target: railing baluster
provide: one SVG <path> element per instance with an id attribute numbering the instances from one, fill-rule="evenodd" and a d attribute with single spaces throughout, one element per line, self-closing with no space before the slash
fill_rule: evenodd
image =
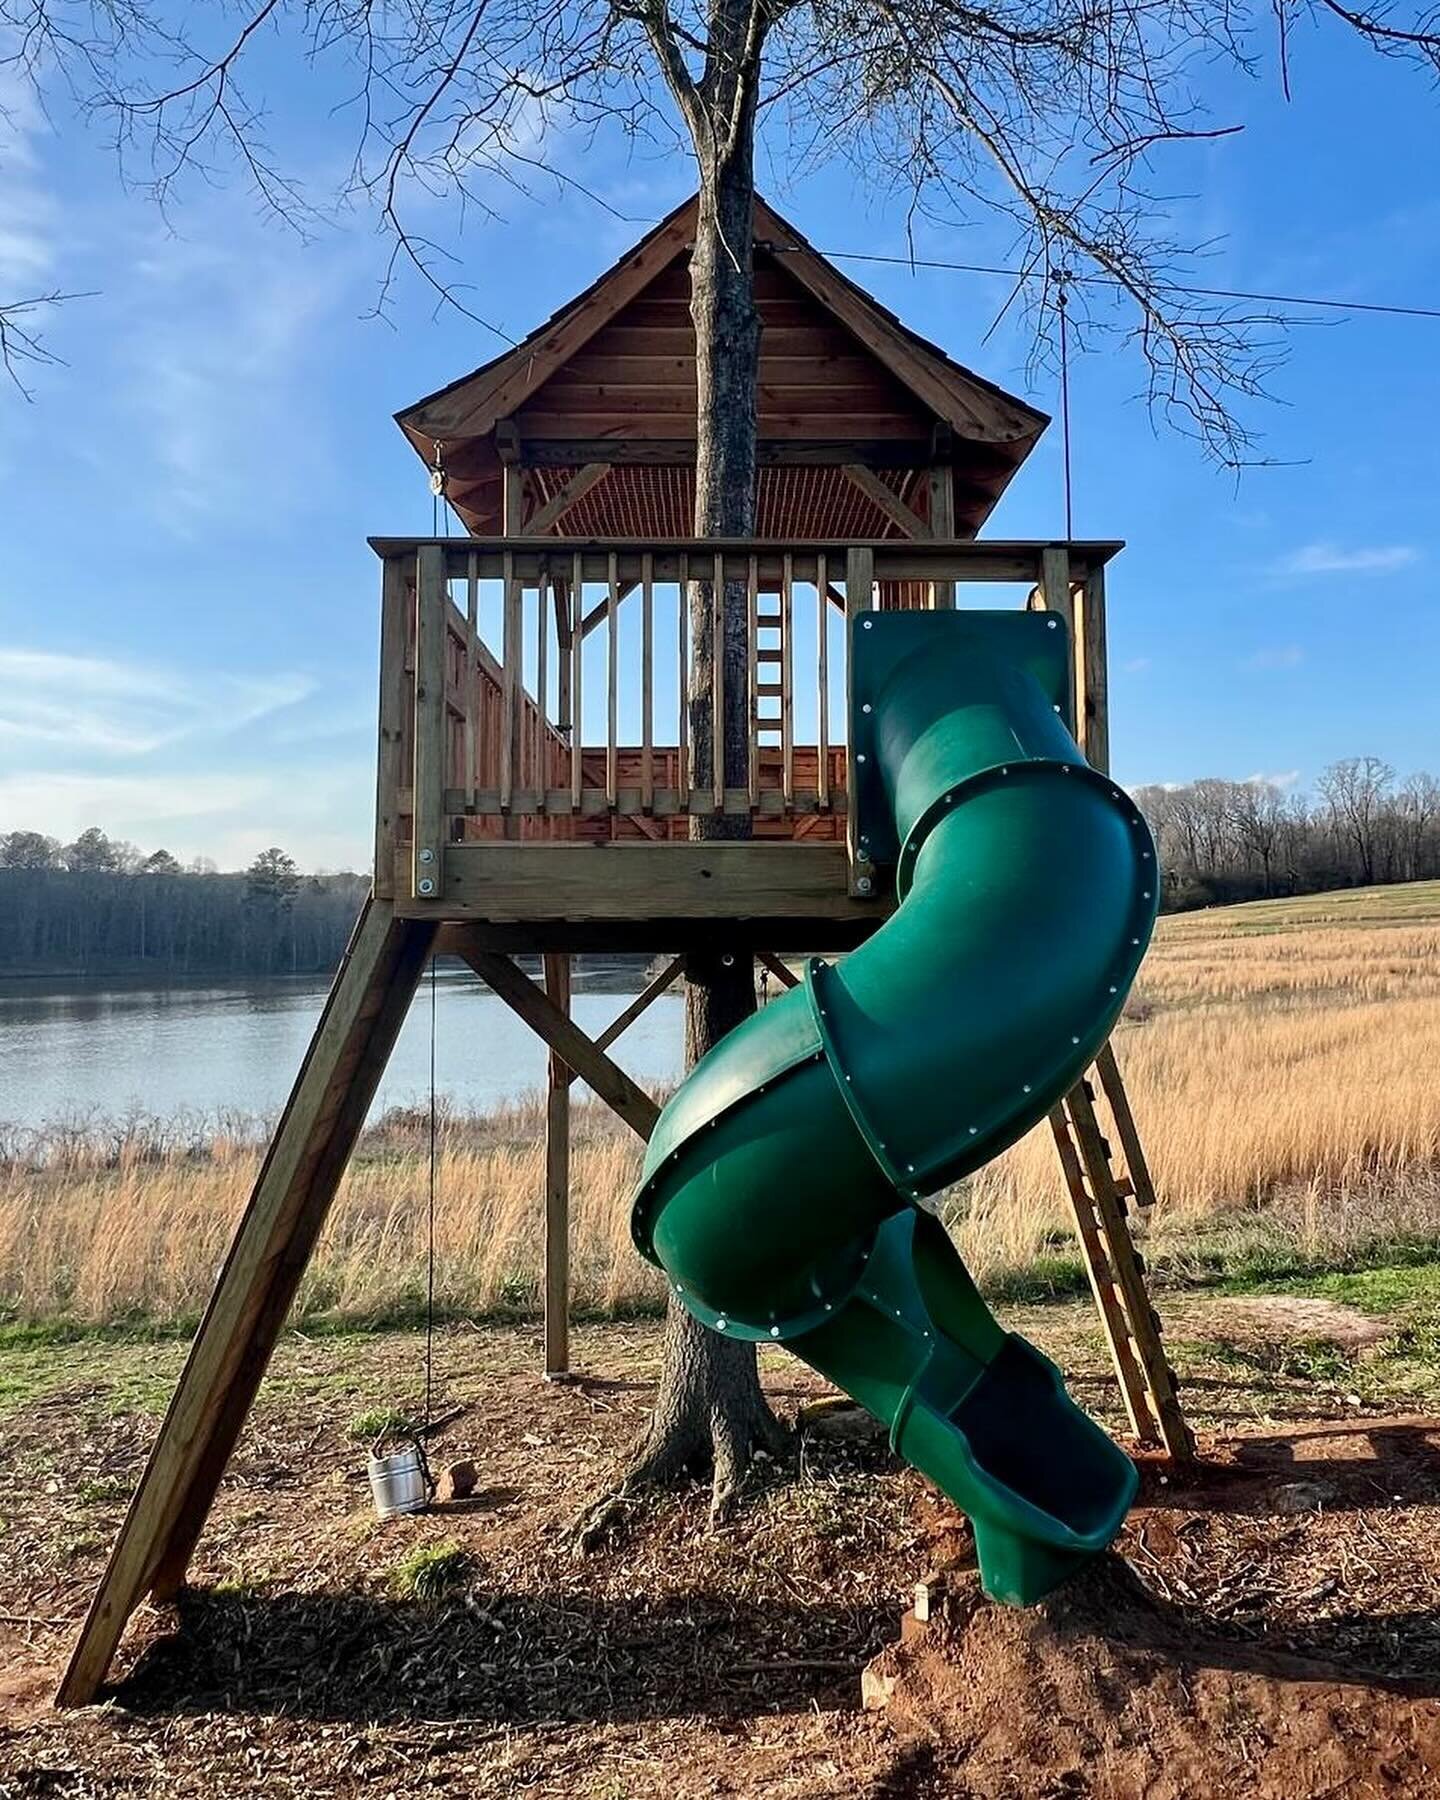
<path id="1" fill-rule="evenodd" d="M 431 900 L 439 897 L 443 875 L 443 794 L 447 765 L 446 661 L 448 636 L 445 550 L 428 544 L 419 549 L 416 597 L 416 644 L 414 682 L 414 721 L 412 898 Z"/>
<path id="2" fill-rule="evenodd" d="M 537 570 L 537 657 L 534 784 L 538 791 L 537 810 L 542 814 L 546 811 L 549 753 L 548 689 L 548 615 L 547 608 L 549 581 L 548 559 L 542 556 Z"/>
<path id="3" fill-rule="evenodd" d="M 581 554 L 577 551 L 573 556 L 570 598 L 571 710 L 571 806 L 578 812 L 581 805 L 583 786 L 583 696 L 582 692 L 583 642 L 581 627 L 583 616 L 583 564 Z"/>
<path id="4" fill-rule="evenodd" d="M 473 551 L 467 558 L 467 583 L 464 692 L 464 745 L 465 773 L 464 784 L 467 813 L 474 810 L 477 783 L 476 756 L 477 711 L 479 703 L 478 682 L 478 559 Z"/>
<path id="5" fill-rule="evenodd" d="M 520 593 L 514 571 L 513 553 L 506 551 L 503 557 L 502 681 L 503 709 L 500 766 L 500 808 L 506 815 L 511 811 L 515 786 L 519 773 L 521 737 L 518 701 L 519 667 L 522 656 Z"/>
<path id="6" fill-rule="evenodd" d="M 653 737 L 653 554 L 647 551 L 641 558 L 642 631 L 642 750 L 641 791 L 642 811 L 648 815 L 653 809 L 654 797 Z"/>
<path id="7" fill-rule="evenodd" d="M 817 674 L 818 684 L 817 707 L 817 804 L 822 810 L 830 806 L 829 748 L 828 637 L 827 559 L 822 551 L 817 558 L 816 589 L 817 610 Z"/>
<path id="8" fill-rule="evenodd" d="M 678 733 L 677 782 L 680 799 L 680 811 L 688 812 L 691 783 L 687 751 L 688 745 L 689 669 L 687 649 L 689 594 L 688 557 L 681 555 L 679 562 L 679 590 L 677 628 L 678 660 Z"/>
<path id="9" fill-rule="evenodd" d="M 608 559 L 607 574 L 608 592 L 607 635 L 608 667 L 606 778 L 607 805 L 613 810 L 616 806 L 618 790 L 618 681 L 619 677 L 618 610 L 619 604 L 617 554 L 611 550 Z"/>
<path id="10" fill-rule="evenodd" d="M 726 603 L 724 558 L 722 552 L 716 552 L 714 558 L 712 589 L 712 796 L 716 814 L 723 814 L 725 807 L 726 769 L 725 691 L 724 678 L 726 647 L 725 611 Z"/>
<path id="11" fill-rule="evenodd" d="M 793 619 L 793 558 L 791 553 L 785 552 L 782 563 L 781 624 L 781 689 L 782 790 L 787 813 L 794 804 L 793 757 L 793 664 L 792 641 Z"/>
<path id="12" fill-rule="evenodd" d="M 747 743 L 747 776 L 749 804 L 753 813 L 759 805 L 759 758 L 758 691 L 759 636 L 758 615 L 759 581 L 757 556 L 753 554 L 748 558 L 747 575 L 747 672 L 748 694 Z"/>

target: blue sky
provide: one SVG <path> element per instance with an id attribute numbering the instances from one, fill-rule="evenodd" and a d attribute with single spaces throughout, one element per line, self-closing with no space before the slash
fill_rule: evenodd
<path id="1" fill-rule="evenodd" d="M 377 573 L 365 535 L 429 530 L 425 476 L 389 415 L 497 352 L 497 340 L 402 282 L 387 321 L 371 316 L 386 249 L 368 218 L 352 211 L 304 242 L 262 217 L 241 181 L 186 189 L 165 218 L 122 186 L 105 143 L 58 105 L 46 117 L 14 95 L 0 148 L 0 292 L 94 291 L 53 318 L 47 338 L 65 364 L 33 373 L 34 404 L 0 392 L 0 828 L 33 827 L 69 836 L 93 821 L 140 844 L 235 865 L 277 841 L 309 868 L 364 864 L 371 825 Z M 1124 537 L 1130 546 L 1111 572 L 1115 772 L 1128 783 L 1264 773 L 1305 785 L 1335 756 L 1370 752 L 1408 769 L 1440 766 L 1436 734 L 1440 321 L 1350 317 L 1299 331 L 1273 387 L 1283 403 L 1246 414 L 1282 465 L 1233 478 L 1206 465 L 1190 442 L 1154 432 L 1136 396 L 1143 371 L 1108 346 L 1078 360 L 1073 376 L 1076 535 Z M 1216 94 L 1217 117 L 1245 120 L 1244 135 L 1177 152 L 1163 170 L 1182 232 L 1219 240 L 1199 280 L 1267 290 L 1429 304 L 1440 289 L 1439 103 L 1421 79 L 1326 32 L 1292 46 L 1293 105 L 1262 80 Z M 502 221 L 472 221 L 454 243 L 480 309 L 517 337 L 586 282 L 687 191 L 684 159 L 604 141 L 572 153 L 589 186 L 641 223 L 624 224 L 576 193 L 535 203 L 497 192 Z M 1011 320 L 982 345 L 1006 285 L 991 278 L 846 264 L 848 272 L 958 358 L 1052 410 L 1049 378 L 1025 387 L 1026 337 Z M 839 168 L 792 183 L 762 145 L 761 186 L 819 248 L 903 252 L 902 219 Z M 345 129 L 284 80 L 275 96 L 280 146 L 320 195 L 332 189 L 349 147 Z M 1052 536 L 1062 529 L 1058 441 L 1036 452 L 995 514 L 989 535 Z M 984 224 L 917 235 L 920 254 L 983 262 L 1005 257 L 1004 239 Z"/>

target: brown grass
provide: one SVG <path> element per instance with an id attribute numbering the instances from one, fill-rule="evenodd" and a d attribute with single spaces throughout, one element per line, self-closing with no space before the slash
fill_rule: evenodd
<path id="1" fill-rule="evenodd" d="M 1440 1086 L 1433 1074 L 1440 1034 L 1440 882 L 1288 902 L 1269 902 L 1164 920 L 1115 1042 L 1161 1195 L 1151 1246 L 1182 1266 L 1198 1245 L 1280 1239 L 1305 1253 L 1440 1231 Z M 24 1321 L 180 1320 L 202 1303 L 259 1163 L 259 1132 L 242 1120 L 210 1135 L 137 1123 L 11 1148 L 0 1160 L 0 1315 Z M 439 1142 L 436 1254 L 440 1305 L 449 1312 L 531 1311 L 537 1300 L 542 1181 L 539 1101 L 480 1120 L 444 1119 Z M 302 1313 L 372 1320 L 413 1316 L 424 1295 L 427 1175 L 424 1119 L 395 1115 L 367 1134 L 301 1292 Z M 611 1312 L 655 1304 L 662 1289 L 628 1243 L 628 1196 L 638 1167 L 639 1147 L 600 1107 L 578 1107 L 572 1168 L 575 1299 L 581 1310 Z M 947 1213 L 963 1253 L 980 1278 L 1001 1276 L 1068 1242 L 1066 1214 L 1048 1131 L 1042 1128 L 954 1193 Z"/>

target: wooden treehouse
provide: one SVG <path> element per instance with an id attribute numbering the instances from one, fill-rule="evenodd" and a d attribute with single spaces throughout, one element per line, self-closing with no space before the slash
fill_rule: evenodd
<path id="1" fill-rule="evenodd" d="M 643 1138 L 659 1108 L 610 1055 L 623 1030 L 680 975 L 684 953 L 722 939 L 791 984 L 783 953 L 849 949 L 877 928 L 893 905 L 848 827 L 847 623 L 858 610 L 1012 603 L 1061 613 L 1073 632 L 1074 714 L 1081 751 L 1108 768 L 1104 578 L 1118 543 L 978 541 L 979 531 L 1048 419 L 921 339 L 824 259 L 763 201 L 756 204 L 756 286 L 760 317 L 758 529 L 754 540 L 693 540 L 696 396 L 687 266 L 695 211 L 690 201 L 514 349 L 401 413 L 397 420 L 470 536 L 372 538 L 382 580 L 375 882 L 227 1258 L 59 1693 L 62 1704 L 93 1699 L 136 1604 L 176 1593 L 418 982 L 432 952 L 461 957 L 550 1047 L 544 1286 L 546 1374 L 567 1372 L 569 1087 L 578 1075 Z M 1050 1119 L 1085 1258 L 1134 1435 L 1184 1457 L 1190 1443 L 1125 1215 L 1154 1196 L 1113 1053 L 1108 1049 Z M 745 695 L 712 692 L 716 742 L 739 707 L 746 722 L 743 768 L 697 753 L 689 692 L 691 596 L 719 607 L 739 583 L 746 591 Z M 595 1040 L 568 1016 L 573 955 L 619 948 L 666 958 L 655 981 Z M 749 821 L 740 841 L 692 841 L 691 820 L 718 812 Z M 513 957 L 541 957 L 538 982 Z"/>

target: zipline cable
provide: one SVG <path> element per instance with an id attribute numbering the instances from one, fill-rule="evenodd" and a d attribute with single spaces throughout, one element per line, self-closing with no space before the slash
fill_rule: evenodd
<path id="1" fill-rule="evenodd" d="M 1307 296 L 1194 285 L 1180 282 L 1156 282 L 1156 291 L 1196 296 L 1440 320 L 1440 307 L 1341 299 L 1333 296 Z M 835 260 L 998 276 L 1015 280 L 1047 279 L 1041 271 L 957 262 L 944 259 L 857 252 L 811 247 L 814 254 Z M 1070 274 L 1067 278 L 1073 285 L 1114 285 L 1114 277 L 1103 274 Z M 787 246 L 767 245 L 770 254 L 789 254 Z"/>

